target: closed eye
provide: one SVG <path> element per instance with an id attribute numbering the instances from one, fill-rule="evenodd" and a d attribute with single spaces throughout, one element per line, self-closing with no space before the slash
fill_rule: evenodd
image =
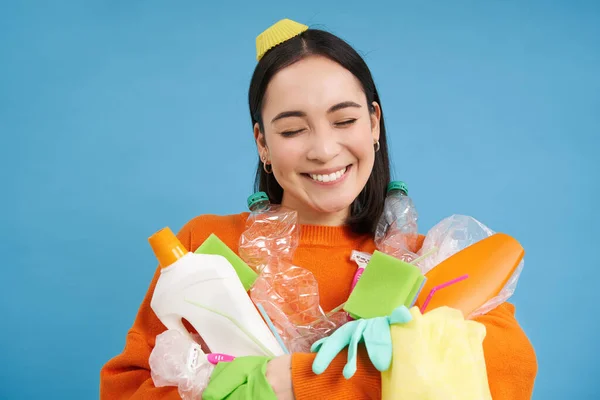
<path id="1" fill-rule="evenodd" d="M 305 129 L 301 129 L 297 130 L 289 131 L 280 132 L 281 136 L 286 137 L 291 137 L 303 131 Z"/>
<path id="2" fill-rule="evenodd" d="M 337 121 L 334 125 L 337 127 L 343 127 L 351 125 L 357 121 L 357 119 L 350 119 L 338 122 Z"/>

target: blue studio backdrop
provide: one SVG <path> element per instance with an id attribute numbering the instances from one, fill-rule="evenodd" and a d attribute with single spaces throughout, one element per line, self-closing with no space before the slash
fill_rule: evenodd
<path id="1" fill-rule="evenodd" d="M 599 398 L 597 320 L 594 309 L 600 280 L 598 248 L 600 217 L 594 199 L 599 197 L 600 72 L 600 3 L 593 1 L 358 1 L 330 2 L 310 0 L 284 5 L 278 1 L 201 2 L 117 1 L 1 2 L 0 7 L 0 236 L 3 274 L 0 280 L 0 399 L 97 399 L 100 367 L 123 349 L 124 340 L 157 265 L 146 238 L 165 225 L 177 230 L 198 213 L 241 213 L 251 189 L 257 159 L 247 107 L 247 89 L 255 63 L 255 36 L 280 18 L 289 18 L 339 34 L 362 53 L 371 68 L 382 99 L 396 178 L 407 181 L 420 215 L 420 231 L 424 233 L 441 219 L 455 213 L 472 215 L 490 227 L 516 237 L 526 249 L 525 268 L 514 297 L 519 321 L 536 349 L 539 367 L 534 399 L 592 399 Z"/>

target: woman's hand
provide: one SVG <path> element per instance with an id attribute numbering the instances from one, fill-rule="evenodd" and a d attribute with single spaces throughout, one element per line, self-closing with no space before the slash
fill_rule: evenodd
<path id="1" fill-rule="evenodd" d="M 283 356 L 277 357 L 268 362 L 266 372 L 266 377 L 273 389 L 276 395 L 278 400 L 294 400 L 295 398 L 293 391 L 291 369 L 291 355 L 285 355 Z"/>

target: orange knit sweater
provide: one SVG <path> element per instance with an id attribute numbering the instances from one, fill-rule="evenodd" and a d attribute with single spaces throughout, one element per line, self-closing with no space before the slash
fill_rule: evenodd
<path id="1" fill-rule="evenodd" d="M 508 302 L 476 320 L 486 325 L 487 333 L 484 343 L 484 350 L 490 387 L 494 400 L 518 400 L 531 398 L 537 367 L 535 353 L 528 339 L 514 317 L 515 307 Z M 102 369 L 100 376 L 100 399 L 180 399 L 176 387 L 155 388 L 151 378 L 148 360 L 156 338 L 165 328 L 152 311 L 150 302 L 159 274 L 158 268 L 134 322 L 127 335 L 124 352 L 109 361 Z M 319 283 L 320 298 L 323 309 L 328 311 L 341 304 L 347 299 L 352 279 L 356 270 L 356 264 L 349 260 L 351 250 L 371 252 L 376 248 L 370 236 L 356 236 L 343 227 L 301 226 L 301 243 L 295 254 L 294 264 L 311 270 Z M 363 347 L 358 358 L 358 367 L 355 376 L 348 380 L 343 378 L 342 371 L 346 361 L 346 353 L 339 354 L 323 375 L 316 376 L 311 370 L 314 354 L 295 353 L 292 358 L 292 379 L 296 400 L 312 400 L 316 398 L 339 399 L 381 399 L 381 385 L 380 374 L 369 362 Z M 243 231 L 247 213 L 227 216 L 208 215 L 197 217 L 186 224 L 177 236 L 190 251 L 194 250 L 213 232 L 232 249 L 237 250 L 239 237 Z"/>

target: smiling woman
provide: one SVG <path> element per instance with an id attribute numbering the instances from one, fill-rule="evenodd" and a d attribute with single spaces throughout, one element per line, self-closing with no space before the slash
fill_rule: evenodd
<path id="1" fill-rule="evenodd" d="M 358 53 L 343 40 L 325 31 L 315 30 L 285 19 L 259 36 L 257 54 L 259 60 L 250 83 L 249 106 L 259 159 L 256 172 L 256 189 L 267 193 L 271 201 L 297 211 L 302 239 L 294 255 L 294 264 L 310 270 L 318 282 L 321 306 L 326 312 L 346 302 L 356 270 L 350 258 L 351 251 L 374 252 L 373 232 L 383 209 L 390 172 L 382 105 L 369 69 Z M 344 380 L 342 373 L 347 357 L 345 351 L 339 354 L 324 373 L 316 376 L 312 369 L 315 355 L 311 353 L 296 353 L 271 359 L 259 375 L 266 376 L 270 393 L 253 398 L 268 398 L 310 400 L 315 398 L 340 399 L 381 399 L 381 375 L 369 361 L 365 348 L 359 350 L 357 371 L 352 379 Z M 514 316 L 514 306 L 505 303 L 476 320 L 485 325 L 487 334 L 483 347 L 491 393 L 495 400 L 518 400 L 530 398 L 537 369 L 534 351 Z M 124 352 L 107 363 L 101 372 L 101 397 L 108 399 L 120 398 L 143 399 L 177 399 L 179 395 L 175 387 L 155 388 L 151 377 L 148 360 L 157 336 L 165 329 L 152 311 L 150 303 L 159 274 L 158 268 L 129 335 Z M 177 235 L 187 250 L 194 250 L 213 232 L 232 249 L 237 249 L 248 213 L 225 216 L 204 215 L 191 219 Z M 283 32 L 278 41 L 263 48 L 260 44 L 273 36 L 275 31 Z"/>
<path id="2" fill-rule="evenodd" d="M 249 107 L 260 157 L 256 177 L 256 189 L 267 193 L 272 201 L 298 210 L 304 224 L 335 225 L 346 224 L 356 233 L 373 233 L 375 223 L 381 213 L 390 173 L 385 127 L 380 99 L 369 68 L 357 52 L 343 40 L 325 31 L 309 29 L 266 52 L 255 69 L 249 89 Z"/>
<path id="3" fill-rule="evenodd" d="M 260 178 L 272 181 L 270 187 L 280 186 L 283 190 L 269 193 L 273 200 L 300 212 L 302 223 L 313 223 L 325 221 L 328 225 L 341 225 L 349 215 L 348 204 L 355 202 L 355 213 L 369 209 L 368 202 L 361 203 L 358 199 L 361 192 L 370 190 L 366 185 L 369 177 L 373 176 L 373 185 L 387 184 L 385 177 L 378 177 L 371 174 L 375 158 L 375 144 L 379 143 L 381 108 L 375 100 L 369 103 L 359 80 L 347 70 L 329 58 L 312 54 L 275 74 L 263 96 L 268 100 L 264 102 L 261 119 L 269 122 L 255 122 L 254 131 L 259 151 L 266 163 L 272 165 L 272 174 L 261 174 Z M 372 230 L 373 219 L 356 224 L 359 230 Z M 384 196 L 385 188 L 380 187 L 380 195 Z M 281 199 L 275 193 L 281 193 Z"/>

